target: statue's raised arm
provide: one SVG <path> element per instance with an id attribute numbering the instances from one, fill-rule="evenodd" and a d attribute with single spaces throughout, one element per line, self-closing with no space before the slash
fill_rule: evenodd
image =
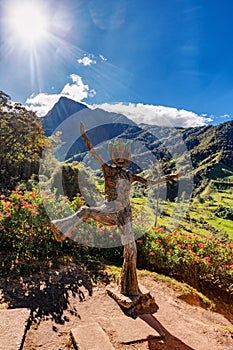
<path id="1" fill-rule="evenodd" d="M 177 179 L 181 176 L 185 174 L 185 172 L 183 171 L 181 171 L 177 173 L 172 173 L 158 178 L 154 180 L 146 179 L 144 178 L 133 174 L 132 178 L 132 182 L 139 182 L 146 185 L 154 185 L 170 181 L 170 180 Z"/>
<path id="2" fill-rule="evenodd" d="M 85 130 L 84 129 L 84 125 L 81 121 L 80 124 L 80 129 L 81 135 L 83 139 L 85 144 L 93 157 L 98 163 L 102 166 L 104 163 L 103 159 L 97 154 L 92 145 L 86 134 Z"/>

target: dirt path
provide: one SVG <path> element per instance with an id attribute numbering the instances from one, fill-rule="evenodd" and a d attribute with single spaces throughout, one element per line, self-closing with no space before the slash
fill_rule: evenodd
<path id="1" fill-rule="evenodd" d="M 18 281 L 14 286 L 9 283 L 4 285 L 5 301 L 9 307 L 30 307 L 33 312 L 33 321 L 27 333 L 23 350 L 32 350 L 36 349 L 47 350 L 61 350 L 74 349 L 71 341 L 70 330 L 78 325 L 94 322 L 101 318 L 111 318 L 123 316 L 123 313 L 116 303 L 106 294 L 104 284 L 93 285 L 85 269 L 72 267 L 74 268 L 66 268 L 59 272 L 54 271 L 46 275 L 38 275 L 38 280 L 33 282 L 30 280 Z M 150 326 L 166 336 L 163 340 L 155 339 L 128 345 L 117 344 L 112 335 L 108 334 L 116 350 L 219 350 L 233 350 L 233 338 L 227 327 L 232 329 L 232 323 L 220 314 L 205 310 L 197 306 L 192 306 L 177 298 L 175 292 L 164 283 L 154 281 L 151 275 L 140 278 L 140 283 L 147 287 L 154 296 L 159 307 L 159 311 L 149 320 L 144 317 L 144 322 L 150 323 Z"/>

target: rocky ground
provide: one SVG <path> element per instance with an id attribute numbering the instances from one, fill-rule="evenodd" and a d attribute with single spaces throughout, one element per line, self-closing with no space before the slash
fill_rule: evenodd
<path id="1" fill-rule="evenodd" d="M 75 265 L 35 275 L 22 279 L 0 279 L 0 308 L 26 307 L 31 309 L 31 321 L 22 350 L 32 350 L 36 349 L 47 350 L 60 350 L 75 349 L 70 333 L 71 329 L 80 325 L 85 325 L 102 320 L 109 320 L 124 316 L 126 317 L 115 301 L 106 294 L 105 284 L 101 282 L 94 283 L 85 267 Z M 142 321 L 147 323 L 152 328 L 156 330 L 161 336 L 141 342 L 133 342 L 127 345 L 119 343 L 112 332 L 105 331 L 116 350 L 208 350 L 233 350 L 233 324 L 233 315 L 224 315 L 199 307 L 197 298 L 188 297 L 186 302 L 178 298 L 176 292 L 164 282 L 155 281 L 151 274 L 139 277 L 140 283 L 146 287 L 154 296 L 160 309 L 150 319 L 142 317 Z"/>

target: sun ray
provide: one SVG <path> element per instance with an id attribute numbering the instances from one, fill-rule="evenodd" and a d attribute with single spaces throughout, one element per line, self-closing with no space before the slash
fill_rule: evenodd
<path id="1" fill-rule="evenodd" d="M 8 30 L 10 33 L 13 41 L 18 41 L 25 46 L 29 47 L 38 45 L 41 42 L 46 39 L 49 31 L 49 24 L 48 17 L 46 12 L 46 8 L 43 7 L 41 3 L 36 2 L 32 1 L 26 1 L 22 2 L 11 2 L 7 10 L 6 18 L 6 22 L 8 26 Z"/>
<path id="2" fill-rule="evenodd" d="M 40 91 L 47 83 L 47 75 L 43 73 L 48 70 L 51 65 L 52 60 L 55 60 L 60 69 L 61 75 L 68 63 L 71 59 L 75 66 L 77 57 L 81 55 L 82 50 L 67 37 L 72 27 L 74 16 L 69 5 L 59 6 L 55 9 L 56 0 L 47 1 L 43 0 L 3 0 L 0 6 L 2 18 L 0 23 L 2 38 L 0 44 L 0 54 L 2 59 L 7 62 L 8 57 L 13 62 L 21 65 L 24 70 L 24 74 L 28 74 L 32 90 L 36 90 Z M 58 74 L 57 70 L 52 73 Z M 24 75 L 19 72 L 18 74 Z"/>

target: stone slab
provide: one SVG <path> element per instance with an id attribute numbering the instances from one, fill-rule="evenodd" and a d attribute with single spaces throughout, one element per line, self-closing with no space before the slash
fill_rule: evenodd
<path id="1" fill-rule="evenodd" d="M 101 327 L 99 323 L 95 322 L 87 325 L 80 325 L 72 329 L 71 331 L 73 339 L 78 348 L 78 350 L 114 350 L 114 349 L 107 335 Z"/>
<path id="2" fill-rule="evenodd" d="M 18 350 L 22 349 L 22 346 L 30 316 L 30 310 L 23 308 L 19 308 L 17 309 L 12 309 L 0 310 L 0 349 L 9 350 Z"/>
<path id="3" fill-rule="evenodd" d="M 114 341 L 124 344 L 130 344 L 135 343 L 141 341 L 145 341 L 149 339 L 157 338 L 161 339 L 161 335 L 153 328 L 141 319 L 140 318 L 134 319 L 126 316 L 122 316 L 122 317 L 106 319 L 106 318 L 99 319 L 99 323 L 105 330 L 113 335 Z"/>
<path id="4" fill-rule="evenodd" d="M 116 288 L 110 287 L 110 286 L 106 288 L 108 295 L 112 297 L 121 307 L 127 311 L 126 314 L 131 315 L 133 318 L 133 315 L 138 316 L 136 315 L 147 314 L 152 314 L 158 311 L 159 308 L 155 301 L 155 299 L 145 287 L 141 285 L 139 285 L 139 294 L 136 296 L 126 296 L 120 293 L 118 289 Z"/>

